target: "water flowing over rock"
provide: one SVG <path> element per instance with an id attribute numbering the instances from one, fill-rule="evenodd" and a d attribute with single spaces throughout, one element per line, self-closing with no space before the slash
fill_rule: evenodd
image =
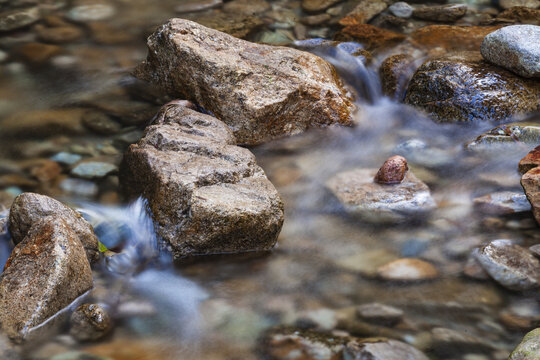
<path id="1" fill-rule="evenodd" d="M 70 334 L 78 340 L 81 341 L 93 341 L 101 339 L 109 333 L 112 328 L 112 321 L 106 310 L 98 304 L 83 304 L 76 309 L 72 314 L 70 320 L 71 325 Z"/>
<path id="2" fill-rule="evenodd" d="M 525 290 L 538 288 L 540 279 L 540 261 L 528 250 L 507 240 L 494 240 L 475 253 L 475 257 L 492 278 L 507 288 L 513 290 Z"/>
<path id="3" fill-rule="evenodd" d="M 93 286 L 92 272 L 83 247 L 76 232 L 72 230 L 66 221 L 60 218 L 46 217 L 35 222 L 22 241 L 16 246 L 8 260 L 0 279 L 0 322 L 2 330 L 14 341 L 20 341 L 29 336 L 32 328 L 36 327 L 67 306 Z"/>
<path id="4" fill-rule="evenodd" d="M 379 223 L 399 222 L 417 220 L 427 217 L 430 211 L 434 210 L 436 205 L 426 184 L 419 180 L 408 170 L 402 182 L 395 185 L 379 184 L 374 181 L 377 169 L 354 169 L 336 175 L 327 182 L 327 188 L 332 192 L 345 208 L 347 212 L 368 222 Z"/>
<path id="5" fill-rule="evenodd" d="M 491 150 L 496 147 L 514 147 L 518 144 L 537 145 L 540 141 L 540 124 L 536 122 L 518 122 L 514 123 L 509 123 L 498 126 L 481 135 L 473 141 L 466 144 L 467 149 L 475 151 Z"/>
<path id="6" fill-rule="evenodd" d="M 535 111 L 539 108 L 540 86 L 537 82 L 521 78 L 505 70 L 487 63 L 475 52 L 470 52 L 426 61 L 416 72 L 410 82 L 405 102 L 416 107 L 424 109 L 436 122 L 502 121 L 518 114 Z"/>
<path id="7" fill-rule="evenodd" d="M 412 346 L 400 341 L 387 339 L 374 340 L 356 341 L 352 341 L 348 343 L 344 351 L 344 359 L 351 360 L 362 360 L 366 359 L 375 360 L 429 360 L 423 353 Z"/>
<path id="8" fill-rule="evenodd" d="M 538 329 L 533 330 L 526 334 L 522 341 L 511 354 L 508 360 L 535 360 L 540 358 L 540 328 L 536 328 Z"/>
<path id="9" fill-rule="evenodd" d="M 90 262 L 96 262 L 99 258 L 98 241 L 91 226 L 79 213 L 56 200 L 43 195 L 32 193 L 23 193 L 16 198 L 11 207 L 9 218 L 9 228 L 15 244 L 20 243 L 26 236 L 31 227 L 41 219 L 48 216 L 65 220 L 83 245 Z"/>
<path id="10" fill-rule="evenodd" d="M 503 67 L 524 77 L 531 78 L 540 78 L 540 26 L 530 25 L 515 25 L 502 28 L 486 36 L 481 46 L 481 52 L 483 57 L 488 61 L 492 63 Z"/>
<path id="11" fill-rule="evenodd" d="M 147 128 L 144 136 L 138 143 L 131 146 L 125 156 L 121 171 L 121 179 L 129 194 L 137 197 L 140 193 L 147 198 L 160 236 L 171 244 L 176 258 L 193 255 L 269 250 L 275 243 L 283 222 L 283 206 L 280 196 L 255 161 L 255 157 L 249 150 L 236 146 L 234 135 L 225 124 L 217 119 L 172 103 L 163 107 L 156 117 L 153 125 Z"/>
<path id="12" fill-rule="evenodd" d="M 291 48 L 275 47 L 247 42 L 187 20 L 172 19 L 156 31 L 148 40 L 149 54 L 147 60 L 136 69 L 136 76 L 161 86 L 170 94 L 197 102 L 231 127 L 239 144 L 258 144 L 281 136 L 299 133 L 312 126 L 324 126 L 334 124 L 352 125 L 352 115 L 354 108 L 332 66 L 317 56 Z"/>

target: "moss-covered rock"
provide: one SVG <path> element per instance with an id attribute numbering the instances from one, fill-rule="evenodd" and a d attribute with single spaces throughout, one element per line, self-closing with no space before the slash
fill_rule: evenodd
<path id="1" fill-rule="evenodd" d="M 522 341 L 512 353 L 509 358 L 509 360 L 536 360 L 540 359 L 540 328 L 536 328 L 538 329 L 533 330 L 526 334 Z"/>

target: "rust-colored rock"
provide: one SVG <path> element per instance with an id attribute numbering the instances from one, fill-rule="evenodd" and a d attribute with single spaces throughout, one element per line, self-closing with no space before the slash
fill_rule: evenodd
<path id="1" fill-rule="evenodd" d="M 494 19 L 495 22 L 515 24 L 521 24 L 540 25 L 540 9 L 534 9 L 526 7 L 517 6 L 506 10 L 499 14 L 496 19 Z"/>
<path id="2" fill-rule="evenodd" d="M 407 84 L 414 72 L 415 68 L 414 60 L 411 55 L 403 54 L 397 54 L 391 56 L 384 60 L 379 69 L 379 74 L 381 81 L 382 90 L 385 95 L 399 101 L 403 99 L 406 90 Z"/>
<path id="3" fill-rule="evenodd" d="M 518 167 L 521 174 L 525 174 L 526 173 L 530 170 L 539 166 L 540 166 L 540 145 L 539 145 L 528 153 L 519 163 Z"/>
<path id="4" fill-rule="evenodd" d="M 397 184 L 402 182 L 408 170 L 407 160 L 403 156 L 395 155 L 386 160 L 376 175 L 374 181 L 380 184 Z"/>
<path id="5" fill-rule="evenodd" d="M 482 41 L 486 35 L 500 28 L 502 26 L 465 26 L 443 25 L 431 25 L 420 28 L 411 34 L 411 39 L 419 45 L 429 48 L 441 47 L 449 51 L 479 51 Z"/>
<path id="6" fill-rule="evenodd" d="M 540 224 L 540 167 L 535 167 L 523 175 L 521 180 L 521 184 L 530 203 L 533 209 L 533 214 L 537 222 Z"/>
<path id="7" fill-rule="evenodd" d="M 338 41 L 353 41 L 362 44 L 366 50 L 371 50 L 383 48 L 399 43 L 405 39 L 404 35 L 380 28 L 367 24 L 358 24 L 356 25 L 347 26 L 335 35 L 334 39 Z"/>
<path id="8" fill-rule="evenodd" d="M 331 65 L 315 55 L 295 49 L 256 44 L 241 40 L 190 21 L 181 19 L 172 19 L 156 31 L 148 40 L 149 54 L 147 60 L 136 69 L 136 76 L 159 85 L 174 96 L 198 103 L 228 125 L 233 131 L 239 144 L 259 144 L 278 137 L 299 133 L 313 126 L 324 126 L 333 124 L 352 125 L 354 106 Z"/>

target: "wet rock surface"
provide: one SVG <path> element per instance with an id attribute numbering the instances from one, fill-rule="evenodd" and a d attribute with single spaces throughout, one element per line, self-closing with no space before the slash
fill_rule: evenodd
<path id="1" fill-rule="evenodd" d="M 396 54 L 398 55 L 393 55 L 384 60 L 379 69 L 379 75 L 381 79 L 382 91 L 386 95 L 397 100 L 403 100 L 408 82 L 414 71 L 414 63 L 412 57 L 406 54 Z"/>
<path id="2" fill-rule="evenodd" d="M 512 353 L 509 358 L 509 360 L 532 360 L 536 359 L 540 357 L 540 328 L 533 330 L 526 334 L 522 341 Z"/>
<path id="3" fill-rule="evenodd" d="M 377 173 L 374 179 L 376 183 L 381 184 L 397 184 L 401 183 L 404 179 L 408 170 L 407 161 L 403 156 L 395 155 L 386 160 Z"/>
<path id="4" fill-rule="evenodd" d="M 397 308 L 383 304 L 375 303 L 369 304 L 364 304 L 357 307 L 356 310 L 357 317 L 361 319 L 371 323 L 390 326 L 394 326 L 402 320 L 404 316 L 404 312 Z"/>
<path id="5" fill-rule="evenodd" d="M 485 195 L 474 199 L 474 205 L 477 210 L 485 214 L 499 215 L 526 212 L 531 210 L 531 207 L 524 194 L 508 191 L 504 191 L 502 192 L 497 192 Z"/>
<path id="6" fill-rule="evenodd" d="M 32 193 L 25 193 L 18 196 L 14 201 L 11 207 L 9 217 L 9 228 L 15 244 L 22 242 L 32 227 L 41 219 L 49 216 L 66 221 L 83 246 L 90 262 L 96 262 L 99 258 L 98 241 L 91 226 L 79 213 L 56 200 L 43 195 Z"/>
<path id="7" fill-rule="evenodd" d="M 148 45 L 151 52 L 147 60 L 137 70 L 138 76 L 161 86 L 169 92 L 196 102 L 213 113 L 232 128 L 239 144 L 257 144 L 280 136 L 300 133 L 309 127 L 336 124 L 351 125 L 353 107 L 333 69 L 329 64 L 314 55 L 287 48 L 274 48 L 242 41 L 186 20 L 175 19 L 164 25 L 150 37 Z M 215 87 L 217 81 L 221 86 Z"/>
<path id="8" fill-rule="evenodd" d="M 246 149 L 235 146 L 235 137 L 224 123 L 214 118 L 175 104 L 163 106 L 153 125 L 149 127 L 139 143 L 131 146 L 124 159 L 122 181 L 132 195 L 142 194 L 147 198 L 157 226 L 158 233 L 171 244 L 176 257 L 217 253 L 229 253 L 268 250 L 275 244 L 283 221 L 283 206 L 279 195 L 256 163 L 254 155 Z"/>
<path id="9" fill-rule="evenodd" d="M 467 26 L 445 25 L 428 25 L 415 30 L 411 35 L 411 39 L 420 45 L 429 48 L 434 48 L 441 47 L 449 51 L 479 51 L 483 40 L 485 36 L 501 27 L 499 26 Z"/>
<path id="10" fill-rule="evenodd" d="M 349 359 L 360 360 L 364 359 L 383 360 L 400 360 L 404 359 L 413 360 L 428 360 L 427 356 L 412 346 L 397 340 L 382 339 L 380 340 L 353 341 L 348 343 L 344 351 L 344 358 Z"/>
<path id="11" fill-rule="evenodd" d="M 378 268 L 377 272 L 379 277 L 385 280 L 398 281 L 418 281 L 436 279 L 439 275 L 438 270 L 431 264 L 423 260 L 410 258 L 401 259 L 395 260 Z"/>
<path id="12" fill-rule="evenodd" d="M 475 255 L 476 258 L 493 279 L 509 289 L 514 290 L 525 290 L 537 288 L 539 284 L 540 276 L 540 261 L 528 250 L 507 240 L 494 240 L 489 244 L 481 248 Z"/>
<path id="13" fill-rule="evenodd" d="M 347 212 L 366 221 L 377 223 L 408 221 L 424 218 L 436 207 L 435 203 L 426 184 L 421 181 L 408 171 L 400 184 L 390 185 L 379 184 L 373 181 L 378 170 L 370 169 L 356 169 L 337 174 L 327 182 L 327 187 L 342 204 Z"/>
<path id="14" fill-rule="evenodd" d="M 538 97 L 540 93 L 540 88 L 537 83 L 519 77 L 503 69 L 487 64 L 475 53 L 467 53 L 459 55 L 449 56 L 425 62 L 415 73 L 409 85 L 405 102 L 419 108 L 424 109 L 436 122 L 500 121 L 508 119 L 515 115 L 536 110 L 539 106 Z"/>
<path id="15" fill-rule="evenodd" d="M 34 223 L 24 238 L 15 248 L 9 258 L 0 279 L 0 323 L 5 334 L 15 341 L 20 341 L 31 335 L 32 328 L 38 326 L 59 311 L 63 309 L 91 288 L 93 283 L 91 269 L 83 247 L 76 233 L 72 231 L 66 221 L 51 217 L 43 217 Z"/>
<path id="16" fill-rule="evenodd" d="M 533 122 L 529 122 L 525 121 L 525 122 L 503 124 L 488 131 L 484 134 L 479 136 L 473 141 L 465 145 L 469 150 L 478 151 L 488 151 L 497 148 L 508 148 L 513 146 L 517 143 L 529 145 L 536 145 L 540 139 L 540 124 Z"/>
<path id="17" fill-rule="evenodd" d="M 96 341 L 108 335 L 112 329 L 112 321 L 107 311 L 101 306 L 97 304 L 83 304 L 76 309 L 72 314 L 70 320 L 71 327 L 70 328 L 70 334 L 79 341 Z"/>
<path id="18" fill-rule="evenodd" d="M 516 25 L 505 27 L 487 35 L 482 43 L 481 50 L 482 56 L 488 61 L 492 63 L 503 67 L 524 77 L 531 78 L 540 78 L 540 26 L 530 25 Z"/>
<path id="19" fill-rule="evenodd" d="M 368 50 L 383 49 L 401 42 L 405 39 L 404 35 L 368 24 L 359 24 L 355 25 L 351 25 L 344 28 L 334 36 L 334 39 L 338 41 L 353 41 L 361 44 Z"/>
<path id="20" fill-rule="evenodd" d="M 416 8 L 413 13 L 413 16 L 420 19 L 443 22 L 452 22 L 457 20 L 463 17 L 467 12 L 467 5 L 460 4 L 458 5 L 452 5 L 430 6 Z"/>

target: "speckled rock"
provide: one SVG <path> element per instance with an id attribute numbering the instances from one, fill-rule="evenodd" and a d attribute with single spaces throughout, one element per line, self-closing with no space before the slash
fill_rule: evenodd
<path id="1" fill-rule="evenodd" d="M 526 173 L 530 170 L 539 166 L 540 166 L 540 145 L 539 145 L 529 152 L 525 157 L 521 159 L 518 165 L 518 169 L 521 174 L 525 174 Z"/>
<path id="2" fill-rule="evenodd" d="M 504 9 L 507 9 L 518 6 L 524 7 L 535 8 L 540 8 L 540 0 L 499 0 L 499 6 Z"/>
<path id="3" fill-rule="evenodd" d="M 483 40 L 486 35 L 500 28 L 500 26 L 466 26 L 444 25 L 430 25 L 419 28 L 411 34 L 411 39 L 416 43 L 427 48 L 442 48 L 449 51 L 479 51 Z"/>
<path id="4" fill-rule="evenodd" d="M 433 6 L 419 7 L 414 10 L 413 16 L 420 19 L 443 22 L 453 22 L 463 17 L 467 12 L 467 5 L 463 4 L 451 4 L 449 5 L 443 5 Z"/>
<path id="5" fill-rule="evenodd" d="M 540 327 L 527 333 L 521 342 L 511 354 L 508 360 L 536 360 L 540 358 Z"/>
<path id="6" fill-rule="evenodd" d="M 374 181 L 379 184 L 398 184 L 403 181 L 408 170 L 407 161 L 403 156 L 396 155 L 387 159 L 380 168 L 375 176 Z"/>
<path id="7" fill-rule="evenodd" d="M 342 359 L 344 346 L 349 339 L 346 337 L 333 336 L 329 334 L 316 332 L 314 331 L 283 327 L 283 328 L 272 329 L 263 334 L 259 341 L 259 353 L 264 359 L 273 360 L 289 359 L 290 358 L 306 360 L 337 360 Z"/>
<path id="8" fill-rule="evenodd" d="M 481 212 L 481 213 L 493 215 L 501 215 L 519 213 L 530 211 L 531 207 L 524 194 L 510 191 L 502 191 L 488 194 L 474 199 L 474 206 L 476 210 Z"/>
<path id="9" fill-rule="evenodd" d="M 405 100 L 406 103 L 425 110 L 436 122 L 500 121 L 506 120 L 517 114 L 535 111 L 539 108 L 540 84 L 533 81 L 521 78 L 505 70 L 487 63 L 475 52 L 470 52 L 426 61 L 416 72 L 410 82 Z"/>
<path id="10" fill-rule="evenodd" d="M 388 6 L 386 2 L 382 0 L 361 0 L 352 11 L 347 14 L 344 18 L 339 21 L 339 25 L 345 26 L 368 23 L 371 20 L 377 15 L 384 11 Z"/>
<path id="11" fill-rule="evenodd" d="M 390 306 L 378 303 L 362 304 L 356 308 L 356 315 L 361 319 L 368 322 L 381 325 L 388 326 L 394 326 L 402 320 L 404 313 L 403 311 L 397 308 Z"/>
<path id="12" fill-rule="evenodd" d="M 527 24 L 540 26 L 540 9 L 533 9 L 525 7 L 513 7 L 506 10 L 499 14 L 495 20 L 497 22 L 505 23 L 506 24 L 510 23 L 521 24 Z"/>
<path id="13" fill-rule="evenodd" d="M 353 41 L 362 44 L 366 50 L 384 49 L 401 42 L 405 39 L 404 35 L 368 24 L 358 24 L 356 25 L 351 25 L 344 28 L 342 30 L 335 34 L 334 39 L 338 41 Z"/>
<path id="14" fill-rule="evenodd" d="M 76 339 L 80 341 L 96 341 L 108 335 L 112 329 L 112 321 L 107 311 L 101 306 L 97 304 L 83 304 L 76 309 L 72 314 L 70 320 L 71 327 L 70 328 L 70 334 Z"/>
<path id="15" fill-rule="evenodd" d="M 90 289 L 93 284 L 91 268 L 82 245 L 77 235 L 62 218 L 44 217 L 35 222 L 27 233 L 25 238 L 16 246 L 6 264 L 0 280 L 0 321 L 1 327 L 5 334 L 15 341 L 20 341 L 30 335 L 32 328 L 42 323 L 50 317 L 73 302 L 77 298 Z"/>
<path id="16" fill-rule="evenodd" d="M 76 235 L 79 241 L 83 244 L 89 260 L 93 262 L 99 259 L 98 241 L 90 224 L 77 212 L 56 200 L 46 196 L 33 193 L 24 193 L 16 197 L 11 207 L 9 218 L 9 227 L 15 244 L 20 243 L 27 235 L 32 226 L 42 218 L 49 216 L 65 220 L 69 224 L 70 228 Z"/>
<path id="17" fill-rule="evenodd" d="M 125 156 L 121 169 L 121 180 L 129 195 L 136 196 L 143 194 L 148 200 L 156 225 L 158 233 L 171 244 L 176 258 L 192 255 L 268 250 L 275 244 L 283 222 L 283 206 L 280 196 L 255 161 L 254 155 L 246 149 L 235 146 L 235 137 L 224 123 L 215 118 L 172 103 L 163 107 L 152 126 L 147 129 L 144 137 L 136 144 L 131 146 Z"/>
<path id="18" fill-rule="evenodd" d="M 373 179 L 378 171 L 374 169 L 356 169 L 337 174 L 327 182 L 327 187 L 341 203 L 347 212 L 366 221 L 376 223 L 389 223 L 424 219 L 428 217 L 429 212 L 435 209 L 436 205 L 426 184 L 419 180 L 409 170 L 400 184 L 386 185 L 375 183 Z"/>
<path id="19" fill-rule="evenodd" d="M 473 141 L 466 144 L 467 149 L 475 151 L 489 151 L 496 147 L 515 147 L 521 144 L 534 145 L 538 144 L 540 141 L 540 124 L 532 122 L 519 122 L 517 123 L 510 123 L 502 125 L 490 130 Z"/>
<path id="20" fill-rule="evenodd" d="M 394 16 L 402 18 L 408 18 L 412 16 L 414 8 L 407 3 L 405 2 L 397 2 L 388 7 L 388 9 Z"/>
<path id="21" fill-rule="evenodd" d="M 420 351 L 412 346 L 400 341 L 387 339 L 369 339 L 362 341 L 356 340 L 348 343 L 344 351 L 344 359 L 347 360 L 409 360 L 428 360 L 428 357 Z"/>
<path id="22" fill-rule="evenodd" d="M 529 78 L 540 78 L 540 26 L 530 25 L 515 25 L 505 27 L 491 33 L 484 38 L 481 47 L 482 56 L 488 61 L 494 64 L 505 68 L 521 76 Z"/>
<path id="23" fill-rule="evenodd" d="M 198 103 L 232 128 L 238 142 L 242 144 L 258 144 L 280 136 L 299 133 L 312 126 L 323 126 L 333 124 L 351 125 L 354 108 L 332 66 L 317 56 L 294 49 L 255 44 L 237 39 L 187 20 L 173 19 L 158 29 L 148 40 L 150 52 L 146 61 L 137 68 L 136 73 L 139 77 L 161 86 L 169 92 Z"/>
<path id="24" fill-rule="evenodd" d="M 431 264 L 423 260 L 412 258 L 405 258 L 401 259 L 395 260 L 378 268 L 377 272 L 379 277 L 385 280 L 398 281 L 418 281 L 436 279 L 439 275 L 438 270 Z"/>
<path id="25" fill-rule="evenodd" d="M 241 39 L 245 39 L 257 32 L 259 29 L 263 28 L 265 24 L 259 16 L 246 15 L 242 13 L 220 12 L 214 12 L 201 16 L 199 15 L 195 18 L 198 23 L 209 28 L 222 32 Z"/>
<path id="26" fill-rule="evenodd" d="M 536 167 L 523 174 L 521 180 L 521 184 L 528 199 L 531 205 L 533 210 L 533 214 L 537 222 L 540 224 L 540 167 Z"/>
<path id="27" fill-rule="evenodd" d="M 398 100 L 402 100 L 404 96 L 408 82 L 414 71 L 415 70 L 413 58 L 406 54 L 397 54 L 389 57 L 383 61 L 379 70 L 379 74 L 381 81 L 382 89 L 384 94 L 389 97 Z"/>
<path id="28" fill-rule="evenodd" d="M 508 289 L 515 290 L 525 290 L 537 288 L 540 280 L 540 261 L 528 250 L 516 244 L 512 244 L 509 240 L 494 240 L 474 254 L 476 258 L 492 278 Z"/>
<path id="29" fill-rule="evenodd" d="M 38 21 L 41 17 L 40 12 L 38 7 L 33 7 L 29 8 L 11 10 L 3 12 L 0 12 L 0 31 L 10 31 L 18 29 L 32 24 Z"/>

